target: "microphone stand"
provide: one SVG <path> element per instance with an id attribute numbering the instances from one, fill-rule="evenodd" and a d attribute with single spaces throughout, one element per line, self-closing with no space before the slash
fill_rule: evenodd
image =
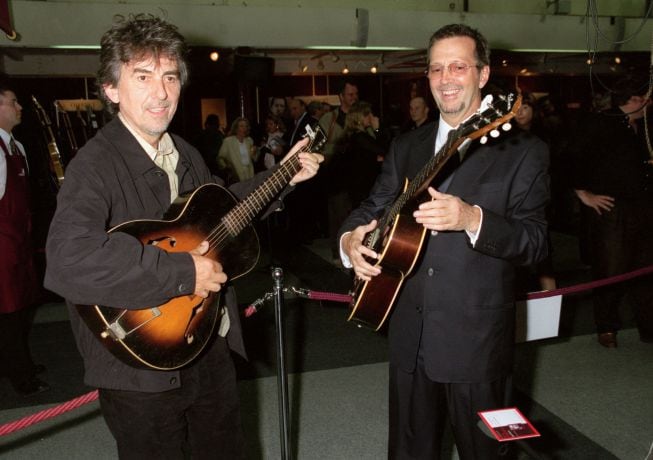
<path id="1" fill-rule="evenodd" d="M 283 289 L 283 270 L 279 267 L 272 267 L 272 276 L 274 284 L 275 319 L 277 338 L 277 377 L 278 395 L 279 413 L 281 460 L 292 460 L 292 455 L 290 441 L 290 429 L 289 406 L 287 374 L 285 360 L 285 336 L 282 312 L 284 302 Z"/>

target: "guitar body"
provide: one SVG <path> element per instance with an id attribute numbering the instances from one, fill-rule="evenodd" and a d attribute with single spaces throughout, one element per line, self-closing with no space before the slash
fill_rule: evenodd
<path id="1" fill-rule="evenodd" d="M 408 206 L 406 210 L 400 213 L 394 220 L 391 227 L 381 231 L 381 240 L 377 243 L 370 246 L 380 255 L 376 265 L 381 267 L 381 273 L 368 281 L 356 280 L 353 294 L 352 311 L 348 320 L 359 322 L 378 330 L 384 325 L 404 280 L 413 269 L 421 251 L 426 230 L 421 224 L 417 224 L 412 214 L 416 206 Z"/>
<path id="2" fill-rule="evenodd" d="M 220 295 L 212 292 L 206 299 L 193 295 L 187 295 L 174 298 L 165 304 L 139 309 L 98 306 L 78 306 L 78 311 L 93 332 L 115 356 L 132 366 L 168 370 L 179 368 L 193 360 L 202 350 L 210 339 L 220 315 Z M 188 252 L 205 240 L 218 241 L 206 255 L 221 263 L 230 281 L 244 275 L 255 267 L 259 256 L 258 236 L 250 224 L 234 231 L 225 215 L 238 203 L 227 190 L 215 184 L 207 184 L 197 189 L 188 197 L 172 206 L 167 216 L 177 216 L 170 220 L 138 220 L 127 222 L 112 228 L 109 232 L 124 232 L 137 238 L 145 245 L 153 245 L 168 252 Z"/>

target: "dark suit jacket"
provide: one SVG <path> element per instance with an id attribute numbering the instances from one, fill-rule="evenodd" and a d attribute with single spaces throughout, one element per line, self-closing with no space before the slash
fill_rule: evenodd
<path id="1" fill-rule="evenodd" d="M 57 209 L 52 221 L 46 246 L 47 262 L 45 286 L 66 298 L 77 343 L 85 363 L 85 383 L 94 387 L 140 391 L 164 391 L 180 386 L 179 373 L 139 369 L 128 366 L 109 353 L 81 319 L 74 304 L 117 306 L 125 308 L 139 308 L 161 304 L 176 296 L 193 294 L 195 285 L 195 268 L 189 253 L 168 253 L 153 246 L 144 246 L 135 238 L 120 232 L 107 233 L 108 229 L 124 222 L 139 219 L 162 219 L 170 204 L 169 178 L 146 154 L 138 142 L 116 117 L 82 148 L 67 168 L 64 184 L 59 192 Z M 180 156 L 176 171 L 179 177 L 179 190 L 181 195 L 209 182 L 223 183 L 220 179 L 211 175 L 197 150 L 178 136 L 172 136 Z M 235 293 L 231 287 L 223 291 L 231 322 L 227 340 L 233 350 L 245 356 Z M 272 172 L 260 174 L 250 181 L 234 184 L 230 189 L 237 197 L 243 197 Z M 193 365 L 211 355 L 212 347 L 208 346 L 206 352 Z M 276 200 L 271 209 L 281 204 Z"/>
<path id="2" fill-rule="evenodd" d="M 296 129 L 294 123 L 286 128 L 286 140 L 288 143 L 288 147 L 290 148 L 302 138 L 306 133 L 305 129 L 306 125 L 312 124 L 310 125 L 313 126 L 313 119 L 309 116 L 308 112 L 304 112 L 298 121 Z"/>
<path id="3" fill-rule="evenodd" d="M 421 257 L 411 275 L 405 282 L 394 307 L 389 327 L 390 361 L 406 371 L 414 369 L 420 338 L 423 346 L 426 372 L 432 380 L 440 382 L 486 382 L 510 373 L 514 339 L 515 265 L 534 264 L 547 254 L 545 207 L 549 199 L 548 152 L 546 145 L 538 139 L 515 133 L 492 141 L 486 146 L 475 143 L 469 148 L 447 191 L 469 203 L 480 206 L 483 211 L 482 227 L 474 248 L 465 232 L 440 232 L 435 235 L 428 232 Z M 401 190 L 404 178 L 412 179 L 433 154 L 437 124 L 432 123 L 396 138 L 384 162 L 382 171 L 368 199 L 350 215 L 341 228 L 341 234 L 378 217 L 395 199 Z"/>

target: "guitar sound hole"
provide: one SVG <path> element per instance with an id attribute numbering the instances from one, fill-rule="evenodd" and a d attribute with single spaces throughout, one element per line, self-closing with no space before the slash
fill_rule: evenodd
<path id="1" fill-rule="evenodd" d="M 166 242 L 167 241 L 169 246 L 172 248 L 176 247 L 177 242 L 175 238 L 173 237 L 168 236 L 164 236 L 162 237 L 148 240 L 147 244 L 150 245 L 157 246 L 161 244 L 162 242 Z"/>

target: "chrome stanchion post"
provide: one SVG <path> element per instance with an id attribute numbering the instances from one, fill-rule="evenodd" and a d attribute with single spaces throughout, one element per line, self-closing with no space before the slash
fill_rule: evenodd
<path id="1" fill-rule="evenodd" d="M 277 338 L 277 375 L 279 414 L 280 432 L 280 437 L 281 459 L 286 460 L 292 460 L 292 456 L 290 440 L 291 427 L 290 426 L 287 372 L 285 362 L 285 337 L 283 317 L 282 312 L 284 300 L 283 293 L 283 270 L 279 267 L 272 267 L 272 276 L 274 283 L 275 319 Z"/>

